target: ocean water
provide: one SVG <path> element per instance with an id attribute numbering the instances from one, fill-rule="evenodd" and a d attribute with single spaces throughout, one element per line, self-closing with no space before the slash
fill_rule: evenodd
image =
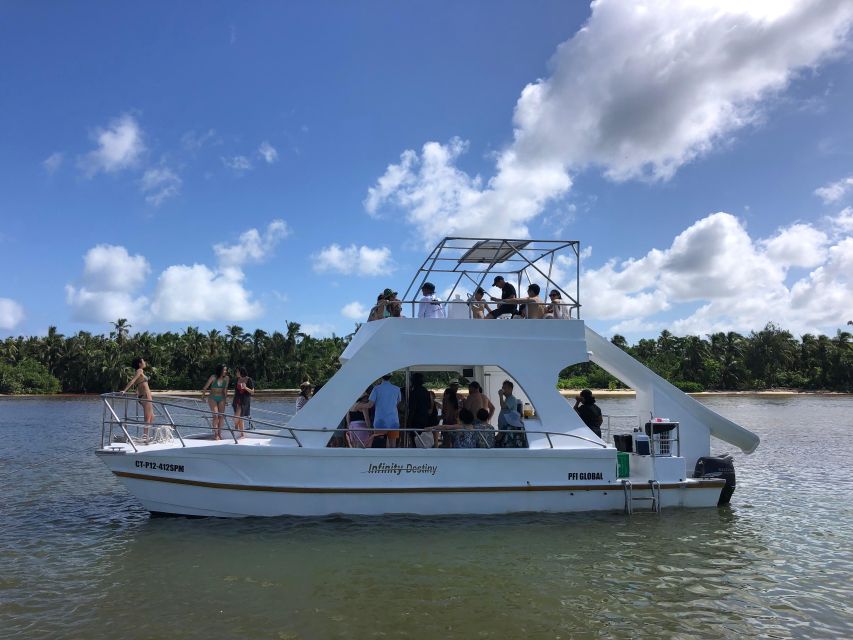
<path id="1" fill-rule="evenodd" d="M 853 638 L 853 397 L 756 398 L 719 396 L 701 401 L 762 436 L 762 445 L 749 457 L 717 442 L 714 451 L 733 453 L 739 484 L 730 507 L 637 514 L 516 515 L 503 517 L 263 519 L 228 520 L 149 517 L 92 453 L 100 435 L 101 406 L 98 399 L 2 399 L 0 407 L 0 638 L 267 638 L 280 639 L 371 638 L 798 638 Z M 633 400 L 603 400 L 604 413 L 632 414 Z M 257 401 L 257 405 L 289 410 L 288 402 Z"/>

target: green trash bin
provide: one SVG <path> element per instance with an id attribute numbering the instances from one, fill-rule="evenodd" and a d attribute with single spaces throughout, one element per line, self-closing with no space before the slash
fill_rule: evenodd
<path id="1" fill-rule="evenodd" d="M 628 478 L 630 475 L 630 466 L 629 459 L 630 453 L 619 451 L 617 454 L 617 478 Z"/>

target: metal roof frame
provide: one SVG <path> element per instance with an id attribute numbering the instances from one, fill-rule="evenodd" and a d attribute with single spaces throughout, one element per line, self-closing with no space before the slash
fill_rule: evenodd
<path id="1" fill-rule="evenodd" d="M 488 276 L 515 276 L 517 283 L 517 291 L 521 292 L 522 276 L 532 283 L 531 270 L 534 278 L 540 277 L 546 280 L 546 290 L 557 289 L 564 298 L 564 303 L 577 311 L 576 317 L 580 317 L 579 281 L 580 269 L 580 242 L 567 240 L 536 240 L 532 239 L 465 237 L 448 236 L 442 239 L 425 259 L 408 286 L 400 302 L 412 304 L 413 313 L 417 294 L 433 273 L 458 274 L 448 297 L 450 301 L 464 278 L 477 287 L 482 287 Z M 562 252 L 570 252 L 574 255 L 576 267 L 574 294 L 569 293 L 552 278 L 555 257 Z M 543 271 L 544 264 L 547 260 L 547 272 Z"/>

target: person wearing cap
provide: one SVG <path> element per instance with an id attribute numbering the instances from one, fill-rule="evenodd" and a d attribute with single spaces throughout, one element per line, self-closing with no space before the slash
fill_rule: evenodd
<path id="1" fill-rule="evenodd" d="M 486 313 L 491 312 L 491 308 L 483 300 L 486 291 L 481 287 L 477 287 L 472 298 L 468 299 L 470 300 L 469 304 L 471 311 L 471 317 L 474 319 L 484 319 Z"/>
<path id="2" fill-rule="evenodd" d="M 309 381 L 304 381 L 300 386 L 300 395 L 297 400 L 296 407 L 297 412 L 301 410 L 312 396 L 313 394 L 313 386 Z"/>
<path id="3" fill-rule="evenodd" d="M 545 317 L 552 319 L 569 319 L 571 316 L 570 306 L 563 304 L 560 292 L 556 289 L 553 289 L 549 294 L 550 303 L 547 305 Z"/>
<path id="4" fill-rule="evenodd" d="M 397 292 L 389 288 L 385 288 L 383 295 L 386 301 L 385 312 L 385 317 L 402 317 L 402 302 L 397 297 Z"/>
<path id="5" fill-rule="evenodd" d="M 490 296 L 492 301 L 515 299 L 517 295 L 515 287 L 504 279 L 503 276 L 495 276 L 493 283 L 493 287 L 499 287 L 501 290 L 501 299 Z M 499 305 L 485 317 L 495 319 L 502 315 L 507 314 L 515 315 L 517 312 L 517 306 L 513 304 L 508 304 L 504 303 Z"/>
<path id="6" fill-rule="evenodd" d="M 444 309 L 435 296 L 435 285 L 430 282 L 425 282 L 422 287 L 421 291 L 423 295 L 419 302 L 418 313 L 418 318 L 446 318 Z"/>
<path id="7" fill-rule="evenodd" d="M 597 437 L 601 438 L 602 434 L 600 428 L 603 422 L 603 418 L 601 410 L 596 403 L 592 393 L 589 389 L 583 389 L 576 398 L 574 409 L 578 414 L 586 425 Z"/>

